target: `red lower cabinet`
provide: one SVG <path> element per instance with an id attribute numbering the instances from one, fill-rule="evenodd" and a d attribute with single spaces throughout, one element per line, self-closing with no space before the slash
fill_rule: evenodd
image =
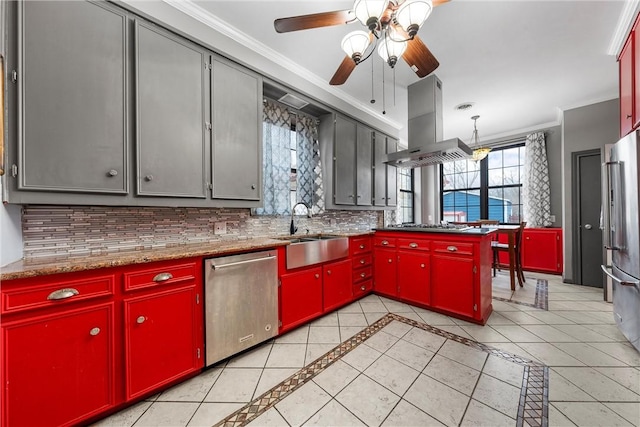
<path id="1" fill-rule="evenodd" d="M 397 277 L 397 255 L 395 249 L 390 249 L 374 248 L 374 289 L 375 293 L 385 296 L 396 297 L 398 292 Z"/>
<path id="2" fill-rule="evenodd" d="M 35 316 L 24 320 L 2 322 L 3 366 L 3 426 L 50 426 L 71 425 L 98 414 L 115 405 L 114 307 L 112 302 L 88 307 L 71 309 L 46 315 Z"/>
<path id="3" fill-rule="evenodd" d="M 129 400 L 141 396 L 190 373 L 201 367 L 197 331 L 196 299 L 198 299 L 195 285 L 156 292 L 124 300 L 125 334 L 126 399 Z"/>
<path id="4" fill-rule="evenodd" d="M 326 312 L 333 310 L 349 302 L 353 298 L 352 281 L 352 266 L 351 259 L 347 259 L 342 261 L 330 263 L 323 266 L 323 311 Z"/>
<path id="5" fill-rule="evenodd" d="M 306 322 L 307 321 L 322 314 L 323 310 L 322 267 L 315 267 L 298 272 L 281 275 L 280 280 L 280 310 L 281 332 L 291 329 Z"/>
<path id="6" fill-rule="evenodd" d="M 405 301 L 415 303 L 429 305 L 431 300 L 430 293 L 431 292 L 430 285 L 431 280 L 430 277 L 430 254 L 415 252 L 410 252 L 398 251 L 397 275 L 398 289 L 398 296 Z"/>
<path id="7" fill-rule="evenodd" d="M 475 317 L 474 300 L 474 262 L 473 258 L 450 256 L 435 254 L 433 255 L 432 276 L 432 293 L 431 306 L 438 309 L 468 317 Z"/>
<path id="8" fill-rule="evenodd" d="M 559 228 L 537 229 L 525 229 L 523 233 L 522 248 L 522 265 L 524 270 L 561 274 L 563 270 L 562 245 L 562 230 Z"/>

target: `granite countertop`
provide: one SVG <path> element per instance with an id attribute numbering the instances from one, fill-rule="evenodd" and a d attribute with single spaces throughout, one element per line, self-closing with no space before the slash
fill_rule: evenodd
<path id="1" fill-rule="evenodd" d="M 70 255 L 51 257 L 25 259 L 0 267 L 0 281 L 11 280 L 46 275 L 121 266 L 140 264 L 157 261 L 173 260 L 192 257 L 215 256 L 273 248 L 290 244 L 287 238 L 291 236 L 273 236 L 275 237 L 252 238 L 241 238 L 230 240 L 184 244 L 168 247 L 90 255 Z M 346 237 L 372 234 L 374 231 L 347 231 L 323 234 Z M 302 237 L 305 235 L 297 235 L 294 237 Z"/>

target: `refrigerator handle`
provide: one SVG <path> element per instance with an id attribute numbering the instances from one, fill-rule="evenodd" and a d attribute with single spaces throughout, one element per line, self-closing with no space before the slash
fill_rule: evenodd
<path id="1" fill-rule="evenodd" d="M 602 163 L 602 202 L 602 221 L 604 233 L 603 238 L 603 242 L 605 249 L 612 250 L 619 250 L 620 248 L 614 245 L 612 241 L 611 218 L 611 211 L 614 207 L 612 204 L 616 202 L 612 200 L 611 171 L 611 166 L 620 163 L 616 161 L 614 162 L 609 161 L 609 162 Z"/>
<path id="2" fill-rule="evenodd" d="M 608 270 L 612 268 L 612 266 L 606 265 L 608 266 L 602 265 L 601 264 L 601 268 L 603 272 L 613 280 L 623 286 L 639 286 L 640 282 L 636 281 L 628 281 L 622 280 L 617 277 Z"/>

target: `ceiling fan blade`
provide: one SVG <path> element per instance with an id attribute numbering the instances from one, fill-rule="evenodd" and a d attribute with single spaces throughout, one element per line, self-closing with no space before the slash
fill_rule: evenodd
<path id="1" fill-rule="evenodd" d="M 319 13 L 285 18 L 275 19 L 274 24 L 275 30 L 280 33 L 330 26 L 345 24 L 354 19 L 350 10 L 344 10 L 338 11 Z"/>
<path id="2" fill-rule="evenodd" d="M 354 69 L 355 69 L 356 65 L 355 61 L 349 56 L 345 56 L 345 57 L 330 81 L 330 85 L 340 85 L 344 84 Z"/>
<path id="3" fill-rule="evenodd" d="M 439 62 L 437 60 L 426 46 L 416 34 L 413 40 L 407 41 L 407 47 L 402 57 L 412 70 L 421 78 L 426 76 L 433 72 L 439 66 Z"/>

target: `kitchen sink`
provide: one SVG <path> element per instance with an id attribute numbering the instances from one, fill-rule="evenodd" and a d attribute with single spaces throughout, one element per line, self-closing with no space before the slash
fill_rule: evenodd
<path id="1" fill-rule="evenodd" d="M 304 236 L 297 236 L 277 237 L 281 240 L 286 240 L 290 242 L 286 247 L 286 261 L 287 269 L 297 268 L 317 264 L 342 258 L 348 256 L 349 250 L 349 239 L 345 237 L 326 235 L 306 235 Z"/>

